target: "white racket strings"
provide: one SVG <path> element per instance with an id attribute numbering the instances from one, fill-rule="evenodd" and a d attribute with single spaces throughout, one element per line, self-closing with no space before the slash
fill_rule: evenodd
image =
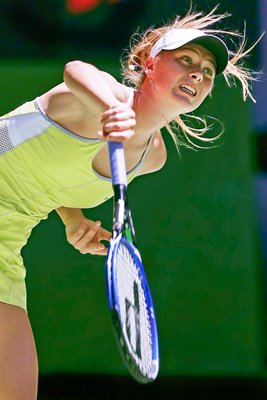
<path id="1" fill-rule="evenodd" d="M 125 336 L 130 352 L 136 363 L 144 375 L 150 376 L 153 361 L 152 360 L 152 341 L 150 321 L 143 287 L 135 264 L 133 258 L 125 245 L 121 243 L 120 244 L 118 249 L 116 267 L 117 265 L 117 277 L 118 295 L 120 311 L 120 315 Z"/>

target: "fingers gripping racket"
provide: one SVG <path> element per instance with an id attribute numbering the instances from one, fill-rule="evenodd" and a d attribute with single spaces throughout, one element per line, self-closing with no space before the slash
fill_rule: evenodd
<path id="1" fill-rule="evenodd" d="M 156 379 L 159 368 L 159 355 L 157 329 L 153 303 L 139 252 L 135 246 L 135 235 L 130 210 L 127 204 L 127 180 L 125 166 L 124 152 L 122 143 L 108 142 L 112 182 L 114 193 L 114 210 L 112 236 L 107 257 L 107 271 L 106 275 L 109 306 L 111 312 L 115 334 L 122 357 L 132 376 L 140 383 L 147 383 Z"/>

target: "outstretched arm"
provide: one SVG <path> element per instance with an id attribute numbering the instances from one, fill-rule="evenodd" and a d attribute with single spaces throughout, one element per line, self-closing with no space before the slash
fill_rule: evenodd
<path id="1" fill-rule="evenodd" d="M 107 253 L 107 249 L 103 243 L 100 243 L 104 240 L 109 242 L 111 235 L 111 233 L 101 227 L 101 222 L 97 221 L 95 222 L 85 217 L 83 213 L 80 209 L 74 208 L 70 208 L 62 207 L 56 210 L 66 228 L 67 241 L 83 254 L 106 255 Z"/>
<path id="2" fill-rule="evenodd" d="M 64 81 L 71 92 L 93 111 L 100 113 L 104 112 L 107 108 L 127 101 L 127 95 L 125 86 L 121 84 L 114 78 L 110 75 L 100 70 L 91 64 L 80 61 L 71 61 L 65 65 L 64 72 Z"/>
<path id="3" fill-rule="evenodd" d="M 135 118 L 135 114 L 131 107 L 127 104 L 131 89 L 123 85 L 108 73 L 101 71 L 92 65 L 81 61 L 73 61 L 66 64 L 64 71 L 64 81 L 69 90 L 79 99 L 90 112 L 87 116 L 96 117 L 104 128 L 98 132 L 99 137 L 104 141 L 108 136 L 110 140 L 117 141 L 123 141 L 129 139 L 134 133 L 133 129 L 136 123 Z"/>

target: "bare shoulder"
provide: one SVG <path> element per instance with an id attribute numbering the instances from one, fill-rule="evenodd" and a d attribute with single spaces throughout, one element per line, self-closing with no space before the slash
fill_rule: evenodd
<path id="1" fill-rule="evenodd" d="M 138 173 L 138 175 L 142 175 L 158 171 L 159 170 L 163 167 L 167 159 L 167 152 L 165 144 L 160 131 L 157 131 L 153 136 L 151 145 L 144 162 Z"/>

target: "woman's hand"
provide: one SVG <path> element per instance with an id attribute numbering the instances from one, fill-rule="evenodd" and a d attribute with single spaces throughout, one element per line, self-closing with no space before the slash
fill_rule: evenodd
<path id="1" fill-rule="evenodd" d="M 75 249 L 79 250 L 81 254 L 103 255 L 101 256 L 107 255 L 107 249 L 103 243 L 101 243 L 102 240 L 109 241 L 111 237 L 111 233 L 101 227 L 101 222 L 99 221 L 95 222 L 85 218 L 79 224 L 75 223 L 67 224 L 66 227 L 66 233 L 68 242 L 73 245 Z"/>
<path id="2" fill-rule="evenodd" d="M 121 142 L 129 139 L 133 136 L 134 132 L 134 128 L 136 124 L 135 113 L 126 103 L 120 103 L 112 106 L 102 114 L 101 121 L 103 129 L 97 133 L 102 140 L 110 140 L 116 142 Z"/>

